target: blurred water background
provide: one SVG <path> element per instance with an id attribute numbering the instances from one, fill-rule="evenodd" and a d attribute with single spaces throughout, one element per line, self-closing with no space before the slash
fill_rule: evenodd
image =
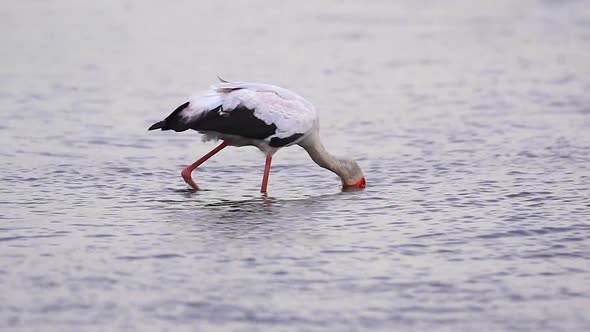
<path id="1" fill-rule="evenodd" d="M 590 325 L 590 8 L 587 1 L 528 0 L 470 1 L 171 1 L 28 1 L 8 2 L 0 7 L 0 290 L 0 329 L 4 331 L 460 331 L 589 331 Z M 196 171 L 195 177 L 206 191 L 190 192 L 179 176 L 180 170 L 213 147 L 194 133 L 146 132 L 148 126 L 168 114 L 194 92 L 214 83 L 217 74 L 229 80 L 268 82 L 291 88 L 311 100 L 321 113 L 323 142 L 332 153 L 357 158 L 369 182 L 365 192 L 341 193 L 337 176 L 316 166 L 301 148 L 293 147 L 276 154 L 267 198 L 258 194 L 265 158 L 254 148 L 227 148 Z"/>

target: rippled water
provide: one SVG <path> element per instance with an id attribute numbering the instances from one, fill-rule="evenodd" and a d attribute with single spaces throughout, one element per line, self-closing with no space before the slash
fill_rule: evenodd
<path id="1" fill-rule="evenodd" d="M 590 35 L 590 13 L 586 1 L 395 1 L 287 1 L 271 5 L 265 1 L 231 2 L 117 1 L 20 1 L 0 7 L 0 85 L 0 330 L 84 331 L 88 330 L 310 331 L 422 330 L 473 331 L 512 330 L 581 331 L 590 329 Z M 258 193 L 265 158 L 253 148 L 227 148 L 196 171 L 196 179 L 206 190 L 191 193 L 179 176 L 180 169 L 215 146 L 200 142 L 197 133 L 146 132 L 148 126 L 169 113 L 193 91 L 206 87 L 218 75 L 233 80 L 271 82 L 292 88 L 314 102 L 321 113 L 323 142 L 333 153 L 357 158 L 368 178 L 366 192 L 341 193 L 338 177 L 316 166 L 298 146 L 277 153 L 266 198 Z"/>

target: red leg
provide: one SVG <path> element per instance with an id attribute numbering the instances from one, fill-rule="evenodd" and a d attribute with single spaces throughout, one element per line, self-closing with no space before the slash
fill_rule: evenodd
<path id="1" fill-rule="evenodd" d="M 224 148 L 228 146 L 227 142 L 223 141 L 221 144 L 205 155 L 193 163 L 182 170 L 181 174 L 185 182 L 191 187 L 195 190 L 199 190 L 199 188 L 193 180 L 191 175 L 194 170 L 195 169 L 204 162 L 220 151 Z"/>
<path id="2" fill-rule="evenodd" d="M 267 188 L 270 171 L 271 163 L 272 159 L 272 155 L 268 155 L 267 154 L 266 159 L 264 174 L 261 189 L 261 193 L 265 193 L 267 192 Z"/>

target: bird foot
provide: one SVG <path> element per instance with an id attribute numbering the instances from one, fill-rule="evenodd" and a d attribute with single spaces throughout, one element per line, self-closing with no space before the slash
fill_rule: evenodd
<path id="1" fill-rule="evenodd" d="M 181 173 L 182 176 L 184 180 L 189 186 L 195 190 L 201 190 L 193 180 L 192 177 L 192 171 L 191 169 L 187 167 L 188 168 L 183 169 Z"/>

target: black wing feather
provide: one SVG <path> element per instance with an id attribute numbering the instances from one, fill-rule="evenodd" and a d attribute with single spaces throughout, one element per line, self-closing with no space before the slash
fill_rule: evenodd
<path id="1" fill-rule="evenodd" d="M 267 124 L 262 120 L 256 117 L 253 110 L 240 105 L 234 109 L 229 111 L 224 111 L 221 105 L 211 110 L 206 112 L 203 116 L 196 120 L 188 123 L 178 116 L 181 111 L 188 107 L 189 101 L 180 106 L 165 119 L 152 125 L 149 130 L 161 129 L 162 130 L 173 130 L 179 132 L 185 131 L 189 129 L 200 131 L 209 131 L 255 139 L 264 139 L 275 134 L 277 129 L 276 124 Z"/>
<path id="2" fill-rule="evenodd" d="M 191 129 L 202 131 L 211 131 L 226 134 L 239 136 L 254 139 L 264 139 L 276 133 L 277 128 L 275 124 L 267 124 L 262 120 L 258 118 L 254 115 L 254 110 L 240 105 L 231 111 L 224 112 L 221 106 L 213 110 L 208 112 L 201 118 L 191 126 Z"/>
<path id="3" fill-rule="evenodd" d="M 173 130 L 179 132 L 185 131 L 191 129 L 202 132 L 215 132 L 228 135 L 233 135 L 253 139 L 258 139 L 262 140 L 276 134 L 277 128 L 275 124 L 267 124 L 262 120 L 255 116 L 254 109 L 250 109 L 241 105 L 229 111 L 224 111 L 221 105 L 212 110 L 208 111 L 201 117 L 198 120 L 186 123 L 177 115 L 190 104 L 187 101 L 176 109 L 165 119 L 152 125 L 148 130 L 153 130 L 157 129 L 166 130 Z M 285 138 L 273 137 L 268 144 L 273 147 L 282 147 L 292 143 L 304 135 L 297 133 L 293 135 Z"/>

